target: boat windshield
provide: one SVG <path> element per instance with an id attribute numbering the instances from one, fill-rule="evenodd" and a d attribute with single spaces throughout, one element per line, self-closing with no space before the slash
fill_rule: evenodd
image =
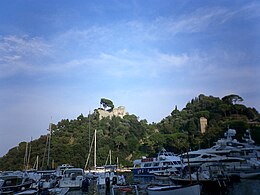
<path id="1" fill-rule="evenodd" d="M 68 176 L 68 177 L 73 174 L 74 176 L 78 176 L 81 175 L 79 176 L 83 175 L 83 171 L 81 170 L 74 170 L 68 169 L 70 170 L 65 170 L 64 173 L 64 175 Z"/>

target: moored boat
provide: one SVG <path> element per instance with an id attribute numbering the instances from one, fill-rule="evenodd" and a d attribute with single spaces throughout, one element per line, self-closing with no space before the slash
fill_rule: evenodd
<path id="1" fill-rule="evenodd" d="M 244 142 L 241 142 L 236 139 L 235 138 L 236 134 L 236 130 L 234 129 L 228 129 L 228 131 L 224 133 L 224 138 L 219 139 L 215 144 L 215 145 L 210 148 L 199 150 L 206 153 L 211 154 L 215 154 L 228 157 L 235 157 L 242 158 L 246 160 L 253 165 L 257 167 L 258 165 L 260 168 L 260 160 L 259 162 L 260 156 L 260 146 L 254 145 L 255 141 L 253 139 L 252 141 L 250 130 L 246 130 L 246 133 L 245 133 L 243 138 Z"/>
<path id="2" fill-rule="evenodd" d="M 37 189 L 38 187 L 39 191 L 44 191 L 49 189 L 52 188 L 56 187 L 56 186 L 58 182 L 57 178 L 55 174 L 54 170 L 48 170 L 44 171 L 40 171 L 36 172 L 40 175 L 40 179 L 37 181 L 36 185 L 37 183 Z"/>
<path id="3" fill-rule="evenodd" d="M 26 189 L 28 190 L 24 190 L 20 192 L 13 194 L 16 195 L 34 195 L 38 194 L 38 190 L 36 189 Z"/>
<path id="4" fill-rule="evenodd" d="M 149 195 L 167 195 L 171 194 L 178 195 L 200 195 L 200 186 L 197 182 L 197 184 L 183 185 L 158 185 L 148 186 L 147 189 L 146 189 Z"/>
<path id="5" fill-rule="evenodd" d="M 229 189 L 227 188 L 232 185 L 232 182 L 226 172 L 223 165 L 218 163 L 205 163 L 195 172 L 191 174 L 186 173 L 182 176 L 178 177 L 174 176 L 170 176 L 171 181 L 177 185 L 187 185 L 191 183 L 197 183 L 201 184 L 203 192 L 210 193 L 218 191 L 219 192 L 225 192 Z"/>
<path id="6" fill-rule="evenodd" d="M 205 163 L 214 162 L 220 163 L 226 167 L 226 171 L 230 176 L 235 177 L 239 179 L 246 178 L 252 178 L 260 176 L 260 147 L 254 144 L 256 142 L 251 138 L 250 130 L 246 130 L 243 138 L 244 142 L 235 140 L 236 130 L 232 129 L 228 129 L 228 131 L 224 133 L 224 137 L 218 140 L 215 145 L 210 148 L 202 149 L 195 151 L 189 151 L 189 153 L 180 155 L 184 163 L 187 163 L 188 159 L 191 167 L 196 168 Z"/>
<path id="7" fill-rule="evenodd" d="M 113 185 L 112 188 L 111 193 L 112 191 L 112 195 L 120 193 L 121 194 L 132 193 L 138 195 L 139 193 L 137 185 L 133 185 L 125 184 L 123 185 Z"/>
<path id="8" fill-rule="evenodd" d="M 149 173 L 153 173 L 153 174 L 155 178 L 155 179 L 160 180 L 169 180 L 169 176 L 174 175 L 176 176 L 181 174 L 180 173 L 176 168 L 171 168 L 167 169 L 158 171 L 152 171 Z"/>
<path id="9" fill-rule="evenodd" d="M 149 158 L 143 157 L 142 159 L 138 159 L 134 161 L 133 169 L 132 169 L 134 176 L 153 176 L 153 172 L 156 171 L 161 171 L 172 168 L 177 168 L 175 169 L 180 170 L 182 167 L 181 159 L 178 156 L 171 152 L 168 152 L 164 149 L 162 149 L 158 154 L 156 158 Z"/>
<path id="10" fill-rule="evenodd" d="M 34 184 L 34 180 L 30 179 L 28 175 L 25 173 L 21 172 L 17 171 L 19 172 L 10 172 L 6 174 L 4 173 L 1 174 L 0 181 L 0 192 L 3 193 L 14 193 L 19 192 L 26 189 L 29 189 L 32 184 L 33 182 Z"/>
<path id="11" fill-rule="evenodd" d="M 83 169 L 79 168 L 72 168 L 64 170 L 62 177 L 59 182 L 59 187 L 62 188 L 68 188 L 72 189 L 73 188 L 80 189 L 82 187 L 82 183 L 84 179 L 84 173 Z"/>

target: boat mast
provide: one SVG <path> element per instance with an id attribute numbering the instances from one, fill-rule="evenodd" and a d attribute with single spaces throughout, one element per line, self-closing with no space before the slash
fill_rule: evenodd
<path id="1" fill-rule="evenodd" d="M 111 150 L 109 150 L 110 163 L 111 166 Z"/>
<path id="2" fill-rule="evenodd" d="M 48 144 L 49 137 L 47 135 L 46 137 L 46 143 L 45 147 L 44 152 L 42 163 L 41 170 L 43 169 L 45 158 L 47 148 Z"/>
<path id="3" fill-rule="evenodd" d="M 29 169 L 29 165 L 31 152 L 32 138 L 31 136 L 31 140 L 30 143 L 28 156 L 27 161 L 26 170 Z"/>
<path id="4" fill-rule="evenodd" d="M 47 164 L 47 169 L 49 169 L 50 157 L 50 151 L 51 137 L 52 131 L 51 127 L 51 123 L 50 122 L 49 128 L 50 134 L 49 132 L 48 146 L 48 151 Z"/>
<path id="5" fill-rule="evenodd" d="M 94 135 L 94 170 L 96 170 L 96 130 L 95 128 Z"/>
<path id="6" fill-rule="evenodd" d="M 89 141 L 89 149 L 90 147 L 90 143 L 91 145 L 90 140 L 90 112 L 89 110 L 88 121 L 88 127 Z"/>
<path id="7" fill-rule="evenodd" d="M 27 167 L 26 169 L 27 166 L 28 154 L 28 142 L 26 142 L 26 145 L 24 159 L 24 168 L 26 171 Z"/>
<path id="8" fill-rule="evenodd" d="M 94 140 L 94 136 L 93 136 L 90 148 L 89 147 L 89 151 L 86 163 L 85 164 L 84 171 L 85 169 L 86 171 L 87 167 L 89 161 L 90 155 L 93 145 Z"/>
<path id="9" fill-rule="evenodd" d="M 111 156 L 111 150 L 109 150 L 109 153 L 106 160 L 105 164 L 106 166 L 109 158 L 109 162 L 110 164 L 108 165 L 111 165 L 111 158 L 112 154 Z"/>
<path id="10" fill-rule="evenodd" d="M 39 156 L 37 154 L 36 160 L 33 166 L 33 169 L 38 170 L 38 166 Z"/>

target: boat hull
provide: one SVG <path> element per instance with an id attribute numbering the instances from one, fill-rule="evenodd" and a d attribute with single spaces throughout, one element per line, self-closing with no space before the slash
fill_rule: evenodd
<path id="1" fill-rule="evenodd" d="M 167 195 L 171 194 L 178 195 L 199 195 L 200 193 L 200 185 L 198 184 L 193 184 L 195 185 L 179 186 L 170 185 L 166 186 L 156 186 L 148 187 L 147 190 L 148 194 L 151 195 Z"/>
<path id="2" fill-rule="evenodd" d="M 228 186 L 230 185 L 227 180 L 213 180 L 209 179 L 197 180 L 184 179 L 180 178 L 176 178 L 170 177 L 171 181 L 177 185 L 187 185 L 191 183 L 199 183 L 202 187 L 202 191 L 205 192 L 209 193 L 217 191 L 221 191 L 223 192 L 227 191 Z"/>

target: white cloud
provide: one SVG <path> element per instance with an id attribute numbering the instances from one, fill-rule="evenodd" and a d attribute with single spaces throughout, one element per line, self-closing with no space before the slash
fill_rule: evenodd
<path id="1" fill-rule="evenodd" d="M 39 60 L 51 55 L 52 51 L 51 46 L 44 41 L 40 38 L 34 37 L 36 38 L 31 38 L 27 36 L 20 37 L 18 36 L 2 36 L 0 39 L 0 77 L 4 77 L 9 76 L 15 74 L 19 72 L 29 72 L 36 70 L 36 69 Z"/>
<path id="2" fill-rule="evenodd" d="M 208 8 L 205 6 L 185 15 L 165 17 L 160 17 L 155 20 L 148 22 L 133 20 L 108 24 L 104 26 L 90 26 L 86 28 L 71 28 L 50 40 L 45 40 L 39 37 L 34 37 L 22 36 L 24 37 L 12 36 L 0 37 L 0 77 L 14 74 L 21 72 L 26 74 L 31 73 L 65 72 L 78 67 L 89 70 L 99 66 L 105 74 L 113 76 L 122 77 L 127 75 L 140 76 L 145 71 L 152 76 L 158 76 L 162 71 L 185 70 L 191 67 L 196 67 L 196 71 L 192 69 L 189 71 L 197 73 L 198 69 L 203 72 L 212 70 L 216 65 L 213 52 L 207 51 L 203 51 L 193 52 L 187 51 L 177 54 L 169 50 L 167 54 L 158 49 L 156 44 L 162 40 L 170 40 L 174 42 L 173 36 L 179 33 L 187 33 L 200 32 L 206 30 L 214 25 L 220 25 L 231 19 L 237 14 L 253 8 L 253 6 L 246 6 L 238 10 L 231 8 L 218 7 Z M 222 66 L 221 62 L 224 59 L 217 59 Z M 109 69 L 104 68 L 109 66 Z"/>
<path id="3" fill-rule="evenodd" d="M 26 55 L 24 56 L 31 55 L 35 55 L 39 56 L 44 55 L 48 55 L 50 51 L 51 47 L 51 46 L 45 43 L 42 39 L 37 37 L 31 38 L 27 36 L 20 37 L 16 36 L 12 35 L 14 36 L 9 36 L 1 37 L 0 41 L 0 48 L 1 52 L 5 52 L 7 54 L 11 54 Z"/>

